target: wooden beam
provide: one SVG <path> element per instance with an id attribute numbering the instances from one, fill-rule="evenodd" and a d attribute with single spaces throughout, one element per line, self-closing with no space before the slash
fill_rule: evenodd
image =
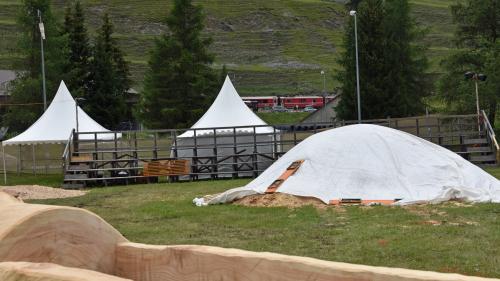
<path id="1" fill-rule="evenodd" d="M 0 280 L 5 281 L 133 281 L 131 280 L 84 269 L 65 267 L 59 265 L 48 263 L 11 262 L 0 262 Z"/>

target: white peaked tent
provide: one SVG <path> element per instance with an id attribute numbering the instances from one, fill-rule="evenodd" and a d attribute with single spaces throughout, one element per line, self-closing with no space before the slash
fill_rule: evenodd
<path id="1" fill-rule="evenodd" d="M 289 151 L 257 178 L 243 187 L 228 191 L 207 202 L 211 204 L 227 202 L 253 194 L 261 194 L 296 160 L 305 160 L 295 174 L 287 178 L 276 191 L 298 196 L 315 197 L 326 203 L 336 200 L 347 199 L 376 200 L 389 200 L 402 199 L 397 204 L 409 204 L 419 202 L 428 202 L 435 203 L 457 198 L 474 202 L 500 202 L 500 181 L 451 151 L 415 136 L 389 128 L 373 125 L 353 125 L 327 131 L 311 136 Z"/>
<path id="2" fill-rule="evenodd" d="M 17 136 L 8 140 L 2 142 L 3 145 L 30 144 L 53 143 L 65 143 L 68 141 L 71 131 L 76 128 L 76 103 L 62 80 L 56 94 L 48 108 L 38 120 L 25 131 Z M 79 106 L 78 108 L 78 129 L 82 132 L 109 132 L 103 127 L 86 114 Z M 112 139 L 114 136 L 110 133 L 107 138 Z M 87 138 L 94 138 L 90 134 Z"/>
<path id="3" fill-rule="evenodd" d="M 59 144 L 67 142 L 73 129 L 76 129 L 76 109 L 78 111 L 78 130 L 81 132 L 109 132 L 84 112 L 80 107 L 76 108 L 76 103 L 62 80 L 57 92 L 50 105 L 40 118 L 25 131 L 17 136 L 8 140 L 2 142 L 2 147 L 9 145 L 25 145 L 48 144 Z M 98 139 L 113 139 L 115 134 L 101 134 Z M 81 135 L 80 139 L 93 139 L 94 135 Z M 4 160 L 4 175 L 5 173 L 5 162 Z"/>
<path id="4" fill-rule="evenodd" d="M 230 79 L 228 75 L 218 95 L 213 103 L 207 111 L 190 129 L 194 129 L 220 127 L 260 126 L 268 124 L 261 119 L 246 105 L 237 92 Z M 256 129 L 257 133 L 273 133 L 273 127 L 270 126 L 266 127 L 257 127 Z M 181 138 L 194 137 L 194 130 L 189 130 L 179 136 Z M 213 134 L 213 130 L 197 130 L 196 135 Z M 237 129 L 237 132 L 254 132 L 252 127 Z M 232 133 L 232 129 L 219 129 L 216 133 Z"/>
<path id="5" fill-rule="evenodd" d="M 269 126 L 252 111 L 243 101 L 237 92 L 229 77 L 226 77 L 225 81 L 218 95 L 213 103 L 204 115 L 188 130 L 184 133 L 178 136 L 176 145 L 178 158 L 192 159 L 196 151 L 196 157 L 207 157 L 216 156 L 218 160 L 227 159 L 218 163 L 222 166 L 218 170 L 218 177 L 231 176 L 232 166 L 227 164 L 235 160 L 227 157 L 234 154 L 234 144 L 236 139 L 238 153 L 242 155 L 252 153 L 255 149 L 255 141 L 257 144 L 257 152 L 263 154 L 271 155 L 274 150 L 273 141 L 276 137 L 276 130 L 271 126 Z M 271 164 L 271 160 L 264 157 L 258 157 L 258 168 L 263 170 Z M 221 128 L 214 130 L 203 130 L 206 128 Z M 217 145 L 216 154 L 215 156 L 213 147 Z M 257 135 L 254 142 L 254 130 Z M 239 176 L 245 176 L 240 173 Z"/>

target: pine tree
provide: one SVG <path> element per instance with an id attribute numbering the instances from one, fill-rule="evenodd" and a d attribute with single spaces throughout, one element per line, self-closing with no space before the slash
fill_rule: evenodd
<path id="1" fill-rule="evenodd" d="M 74 12 L 71 14 L 66 14 L 64 29 L 68 33 L 69 45 L 69 77 L 66 82 L 74 97 L 83 96 L 88 86 L 89 80 L 91 49 L 85 24 L 85 16 L 80 1 L 77 1 L 74 8 Z M 67 12 L 71 12 L 70 8 Z"/>
<path id="2" fill-rule="evenodd" d="M 357 6 L 360 83 L 362 118 L 367 119 L 410 116 L 420 113 L 424 108 L 422 97 L 427 93 L 428 85 L 424 72 L 427 66 L 427 62 L 423 53 L 423 48 L 414 43 L 419 32 L 410 16 L 410 9 L 406 0 L 366 0 L 364 1 L 352 1 L 348 7 Z M 354 24 L 351 16 L 345 30 L 344 43 L 345 52 L 339 60 L 339 64 L 343 67 L 336 78 L 342 83 L 342 98 L 337 109 L 338 116 L 345 120 L 357 118 L 356 70 L 355 55 Z"/>
<path id="3" fill-rule="evenodd" d="M 40 33 L 38 24 L 39 20 L 37 11 L 40 9 L 45 28 L 46 40 L 44 40 L 45 62 L 47 94 L 47 103 L 51 103 L 50 102 L 59 85 L 61 79 L 65 78 L 65 69 L 67 61 L 67 52 L 65 40 L 61 33 L 51 12 L 49 0 L 24 0 L 18 19 L 18 25 L 22 34 L 20 39 L 19 46 L 24 55 L 23 64 L 18 66 L 22 71 L 15 80 L 9 90 L 11 95 L 11 103 L 20 104 L 26 104 L 35 103 L 34 105 L 9 107 L 3 119 L 4 125 L 9 126 L 9 131 L 13 134 L 22 132 L 27 128 L 42 114 L 43 108 L 42 81 L 41 70 Z"/>
<path id="4" fill-rule="evenodd" d="M 487 110 L 490 122 L 494 125 L 498 104 L 500 88 L 500 42 L 498 38 L 500 34 L 500 0 L 488 0 L 480 1 L 469 0 L 453 5 L 451 9 L 454 21 L 458 26 L 455 34 L 456 52 L 448 57 L 442 64 L 446 72 L 439 81 L 438 86 L 440 95 L 448 105 L 448 112 L 463 114 L 475 113 L 475 94 L 474 83 L 463 79 L 464 72 L 470 71 L 487 74 L 488 78 L 486 82 L 482 82 L 480 86 L 480 107 Z"/>
<path id="5" fill-rule="evenodd" d="M 216 93 L 220 83 L 217 72 L 210 67 L 214 60 L 213 55 L 208 52 L 208 48 L 211 43 L 211 38 L 201 39 L 201 33 L 204 27 L 203 20 L 202 7 L 193 5 L 192 0 L 175 0 L 173 9 L 167 19 L 167 24 L 171 33 L 156 40 L 154 49 L 150 55 L 149 64 L 149 69 L 146 74 L 138 115 L 148 128 L 178 128 L 191 126 L 202 114 Z"/>
<path id="6" fill-rule="evenodd" d="M 116 41 L 112 36 L 113 32 L 113 27 L 108 15 L 104 14 L 103 19 L 103 23 L 98 32 L 93 53 L 93 59 L 91 69 L 91 81 L 85 97 L 84 107 L 93 118 L 104 127 L 115 130 L 122 121 L 126 121 L 127 111 L 125 100 L 125 94 L 130 86 L 128 64 L 125 60 L 121 51 Z"/>

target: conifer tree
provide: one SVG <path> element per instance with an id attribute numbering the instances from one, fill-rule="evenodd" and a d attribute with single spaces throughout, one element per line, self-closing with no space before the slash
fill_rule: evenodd
<path id="1" fill-rule="evenodd" d="M 41 68 L 40 33 L 38 24 L 39 20 L 37 10 L 40 10 L 45 29 L 46 39 L 44 41 L 47 103 L 51 103 L 50 102 L 59 85 L 61 79 L 65 79 L 65 66 L 67 62 L 67 53 L 65 41 L 52 14 L 49 0 L 23 0 L 23 4 L 18 18 L 18 24 L 21 34 L 19 45 L 20 49 L 24 56 L 23 64 L 17 67 L 23 70 L 13 82 L 9 90 L 11 95 L 11 103 L 18 104 L 34 104 L 29 106 L 21 106 L 9 107 L 2 121 L 4 125 L 9 126 L 9 132 L 13 134 L 22 132 L 30 126 L 43 112 L 43 103 Z"/>
<path id="2" fill-rule="evenodd" d="M 109 19 L 108 15 L 104 13 L 103 22 L 98 32 L 93 52 L 93 58 L 91 66 L 91 79 L 85 98 L 84 107 L 93 118 L 99 123 L 105 127 L 111 129 L 117 129 L 120 122 L 126 121 L 127 111 L 125 100 L 125 93 L 130 87 L 129 71 L 128 64 L 125 60 L 121 51 L 116 41 L 112 36 L 113 32 L 113 26 Z"/>
<path id="3" fill-rule="evenodd" d="M 207 50 L 211 43 L 211 38 L 201 38 L 201 33 L 204 29 L 202 8 L 193 4 L 191 0 L 175 0 L 173 9 L 167 19 L 167 24 L 171 33 L 156 40 L 155 45 L 149 60 L 149 68 L 146 74 L 138 115 L 148 128 L 179 128 L 191 126 L 202 114 L 216 93 L 220 83 L 218 73 L 211 68 L 214 58 Z"/>
<path id="4" fill-rule="evenodd" d="M 488 118 L 494 126 L 500 94 L 500 39 L 500 2 L 496 0 L 487 0 L 481 1 L 467 0 L 451 6 L 453 19 L 457 26 L 455 37 L 456 51 L 445 60 L 442 64 L 446 72 L 439 81 L 438 88 L 440 95 L 447 104 L 448 111 L 452 113 L 463 114 L 475 113 L 475 88 L 474 83 L 463 78 L 465 72 L 470 71 L 487 75 L 487 81 L 480 83 L 480 107 L 488 112 Z"/>
<path id="5" fill-rule="evenodd" d="M 410 15 L 410 9 L 407 0 L 363 0 L 350 3 L 349 8 L 357 7 L 360 80 L 362 119 L 371 119 L 391 117 L 413 116 L 423 111 L 422 97 L 428 92 L 429 83 L 425 79 L 424 72 L 427 66 L 427 62 L 423 53 L 424 49 L 414 42 L 420 33 Z M 357 119 L 356 72 L 353 17 L 350 17 L 346 29 L 344 37 L 344 44 L 345 52 L 338 61 L 343 68 L 339 73 L 337 78 L 342 84 L 342 98 L 337 109 L 338 116 L 345 120 Z"/>
<path id="6" fill-rule="evenodd" d="M 76 97 L 83 96 L 88 87 L 90 67 L 91 49 L 85 24 L 85 16 L 80 1 L 77 1 L 74 8 L 74 12 L 71 14 L 66 14 L 65 19 L 65 26 L 64 30 L 68 32 L 69 51 L 68 78 L 66 82 L 73 96 Z"/>

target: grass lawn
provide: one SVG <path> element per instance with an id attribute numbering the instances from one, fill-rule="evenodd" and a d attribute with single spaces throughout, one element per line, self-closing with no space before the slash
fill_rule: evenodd
<path id="1" fill-rule="evenodd" d="M 238 248 L 256 251 L 268 251 L 287 254 L 313 257 L 328 260 L 364 264 L 460 273 L 470 275 L 500 277 L 500 206 L 496 204 L 479 204 L 462 206 L 451 203 L 432 206 L 394 207 L 348 207 L 340 209 L 330 208 L 323 210 L 306 207 L 296 209 L 278 208 L 253 208 L 231 205 L 222 205 L 206 207 L 195 207 L 191 202 L 194 197 L 223 191 L 229 188 L 243 185 L 250 180 L 223 180 L 186 183 L 124 186 L 93 189 L 84 197 L 52 200 L 34 201 L 38 203 L 65 205 L 85 208 L 99 214 L 132 241 L 155 244 L 199 244 Z M 492 168 L 487 170 L 499 178 L 500 168 Z"/>
<path id="2" fill-rule="evenodd" d="M 267 123 L 271 125 L 291 124 L 295 124 L 300 122 L 304 119 L 310 114 L 312 113 L 308 112 L 260 112 L 256 114 L 263 120 Z"/>

